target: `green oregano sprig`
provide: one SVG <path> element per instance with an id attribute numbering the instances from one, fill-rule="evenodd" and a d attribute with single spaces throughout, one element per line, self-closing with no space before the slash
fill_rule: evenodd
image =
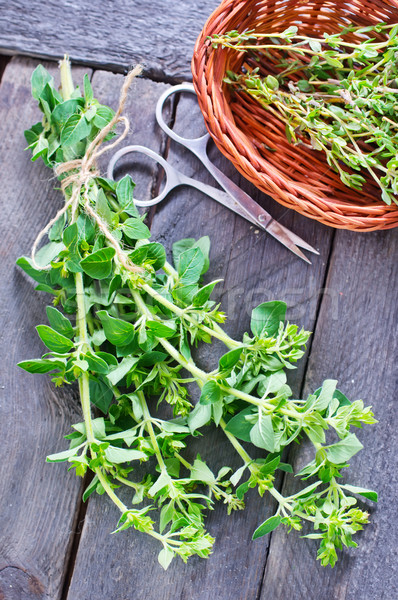
<path id="1" fill-rule="evenodd" d="M 362 189 L 364 183 L 363 170 L 367 171 L 380 188 L 382 198 L 387 204 L 398 203 L 398 173 L 397 152 L 398 148 L 397 93 L 398 25 L 381 23 L 370 27 L 347 27 L 332 35 L 325 33 L 322 39 L 300 35 L 296 26 L 292 26 L 281 33 L 231 32 L 211 37 L 214 47 L 227 47 L 249 54 L 243 73 L 228 72 L 225 81 L 238 91 L 242 90 L 255 99 L 268 111 L 285 124 L 287 140 L 293 144 L 306 144 L 311 148 L 325 153 L 327 162 L 339 175 L 344 184 L 355 189 Z M 257 63 L 264 56 L 272 72 L 266 75 Z M 356 34 L 358 42 L 348 42 L 345 38 L 346 33 Z M 382 41 L 371 38 L 372 33 L 383 37 Z"/>
<path id="2" fill-rule="evenodd" d="M 101 177 L 94 167 L 78 192 L 76 205 L 69 207 L 48 231 L 49 242 L 38 251 L 34 260 L 24 257 L 16 261 L 38 284 L 37 289 L 53 294 L 53 305 L 47 308 L 48 325 L 39 325 L 36 330 L 49 351 L 40 359 L 22 361 L 19 366 L 32 373 L 51 373 L 55 385 L 78 384 L 84 421 L 73 425 L 68 449 L 47 458 L 51 462 L 67 462 L 79 477 L 90 471 L 95 475 L 83 495 L 84 501 L 93 493 L 106 494 L 121 511 L 116 532 L 132 527 L 159 540 L 162 547 L 158 559 L 165 569 L 177 554 L 185 561 L 192 555 L 209 556 L 214 540 L 205 528 L 205 514 L 218 501 L 226 504 L 228 512 L 244 508 L 244 494 L 254 486 L 262 496 L 267 490 L 278 504 L 277 513 L 258 527 L 253 537 L 263 535 L 282 523 L 297 530 L 308 523 L 315 531 L 307 535 L 320 540 L 319 557 L 323 564 L 335 564 L 337 547 L 355 545 L 350 537 L 368 521 L 368 514 L 355 506 L 354 493 L 376 500 L 375 492 L 336 482 L 343 467 L 362 446 L 351 429 L 375 422 L 372 412 L 360 400 L 351 404 L 330 380 L 306 400 L 294 400 L 285 374 L 303 356 L 309 333 L 285 321 L 286 305 L 282 302 L 266 302 L 253 309 L 249 333 L 240 342 L 227 335 L 221 326 L 226 317 L 210 297 L 216 282 L 202 282 L 209 265 L 209 238 L 183 240 L 173 245 L 173 266 L 167 262 L 163 245 L 149 241 L 149 231 L 133 203 L 134 184 L 128 175 L 118 182 Z M 55 90 L 53 79 L 40 65 L 32 75 L 32 90 L 45 116 L 27 134 L 34 161 L 40 155 L 46 164 L 57 169 L 61 179 L 71 177 L 64 165 L 83 158 L 98 134 L 115 118 L 112 110 L 95 100 L 87 76 L 84 80 L 84 96 L 72 85 L 68 63 L 62 62 L 61 95 Z M 315 459 L 297 475 L 317 479 L 285 499 L 274 486 L 276 469 L 292 472 L 291 466 L 280 461 L 283 448 L 306 437 L 314 445 Z M 189 441 L 200 432 L 206 446 L 206 426 L 212 422 L 222 430 L 244 463 L 235 473 L 227 464 L 215 474 L 201 455 L 190 457 Z M 225 343 L 226 351 L 210 373 L 198 367 L 191 351 L 200 342 L 211 343 L 213 337 Z M 80 164 L 73 162 L 71 184 L 63 187 L 66 203 L 76 191 Z M 262 450 L 262 458 L 250 458 L 250 444 Z M 335 430 L 340 442 L 326 441 L 326 431 Z M 129 490 L 128 503 L 121 500 L 119 488 Z M 197 386 L 197 395 L 191 390 L 194 382 Z M 240 483 L 246 472 L 248 479 Z"/>

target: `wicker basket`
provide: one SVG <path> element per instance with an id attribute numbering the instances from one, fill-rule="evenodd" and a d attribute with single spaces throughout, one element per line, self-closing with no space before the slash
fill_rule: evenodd
<path id="1" fill-rule="evenodd" d="M 363 26 L 374 24 L 381 21 L 398 23 L 398 0 L 229 0 L 225 0 L 210 17 L 196 43 L 192 62 L 193 80 L 207 127 L 217 146 L 239 171 L 257 187 L 285 206 L 332 227 L 362 231 L 394 228 L 398 225 L 398 205 L 388 206 L 381 200 L 380 189 L 369 176 L 361 192 L 344 186 L 337 174 L 327 165 L 324 153 L 301 146 L 292 146 L 286 139 L 284 125 L 245 93 L 231 96 L 227 85 L 223 81 L 227 70 L 238 72 L 246 55 L 235 50 L 219 47 L 215 50 L 206 36 L 224 33 L 235 29 L 280 32 L 292 25 L 298 25 L 301 34 L 322 36 L 323 32 L 336 33 L 342 26 L 352 23 Z M 268 65 L 261 65 L 265 72 Z"/>

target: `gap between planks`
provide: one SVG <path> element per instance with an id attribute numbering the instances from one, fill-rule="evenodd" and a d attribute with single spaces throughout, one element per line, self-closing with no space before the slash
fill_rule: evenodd
<path id="1" fill-rule="evenodd" d="M 61 596 L 59 600 L 67 600 L 76 562 L 84 528 L 86 516 L 92 496 L 90 496 L 84 503 L 81 497 L 76 510 L 76 525 L 71 547 L 71 551 L 65 573 Z M 158 194 L 162 182 L 163 170 L 159 164 L 150 181 L 149 187 L 153 198 Z M 158 151 L 161 156 L 166 159 L 168 154 L 170 138 L 166 137 L 161 141 Z M 178 102 L 177 98 L 172 98 L 171 113 L 170 117 L 166 121 L 171 129 L 174 123 L 176 111 L 176 106 Z M 156 205 L 149 210 L 146 219 L 149 229 L 156 212 Z M 107 71 L 101 70 L 94 70 L 89 78 L 92 83 L 95 76 L 100 76 Z M 85 490 L 92 477 L 88 478 L 86 475 L 83 488 Z M 138 78 L 143 80 L 148 79 L 144 74 Z M 113 73 L 116 75 L 120 73 Z"/>
<path id="2" fill-rule="evenodd" d="M 3 55 L 0 54 L 0 84 L 7 65 L 11 59 L 11 57 Z"/>
<path id="3" fill-rule="evenodd" d="M 81 496 L 76 510 L 76 514 L 74 532 L 71 544 L 71 550 L 65 573 L 60 600 L 67 600 L 70 585 L 72 578 L 79 547 L 88 507 L 91 497 L 84 502 Z M 163 177 L 162 167 L 158 164 L 157 172 L 153 175 L 151 185 L 151 192 L 153 198 L 159 193 L 159 191 Z M 170 138 L 166 137 L 162 142 L 158 153 L 166 160 L 170 143 Z M 172 129 L 174 124 L 176 112 L 176 107 L 178 103 L 178 97 L 173 99 L 171 115 L 167 124 Z M 146 219 L 149 229 L 156 212 L 156 205 L 149 211 Z M 93 477 L 88 471 L 84 479 L 83 489 L 86 489 Z M 101 70 L 92 71 L 90 78 L 91 84 L 95 75 L 104 71 Z M 141 78 L 146 79 L 143 75 Z"/>
<path id="4" fill-rule="evenodd" d="M 305 387 L 312 348 L 316 334 L 318 321 L 322 306 L 325 299 L 324 292 L 330 269 L 332 255 L 334 250 L 336 231 L 333 229 L 326 265 L 322 287 L 322 293 L 320 294 L 315 314 L 314 325 L 308 348 L 306 353 L 306 357 L 300 389 L 300 397 L 303 397 Z M 273 536 L 274 532 L 272 531 L 269 535 L 269 544 L 267 549 L 263 572 L 256 597 L 256 600 L 260 600 L 265 580 L 268 558 L 272 548 Z M 283 471 L 277 487 L 279 493 L 282 493 L 287 475 L 288 474 Z M 290 464 L 292 449 L 288 446 L 288 453 L 285 461 Z"/>

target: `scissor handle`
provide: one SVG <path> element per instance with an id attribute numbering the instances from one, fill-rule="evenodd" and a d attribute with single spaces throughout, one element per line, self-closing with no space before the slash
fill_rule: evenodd
<path id="1" fill-rule="evenodd" d="M 121 157 L 127 154 L 135 152 L 147 155 L 162 166 L 166 175 L 166 182 L 163 191 L 153 199 L 145 201 L 134 198 L 134 202 L 137 206 L 144 207 L 149 207 L 157 204 L 161 202 L 173 188 L 180 184 L 176 175 L 177 173 L 175 169 L 160 155 L 148 148 L 138 145 L 129 145 L 118 150 L 112 157 L 108 165 L 107 174 L 108 179 L 113 179 L 115 165 Z"/>
<path id="2" fill-rule="evenodd" d="M 163 107 L 167 98 L 172 95 L 179 92 L 188 92 L 196 95 L 194 87 L 191 83 L 183 83 L 174 86 L 166 90 L 159 98 L 156 107 L 156 118 L 159 125 L 167 134 L 170 138 L 188 148 L 192 150 L 195 148 L 206 148 L 207 142 L 209 139 L 209 134 L 207 133 L 197 138 L 188 138 L 180 136 L 174 130 L 170 129 L 163 118 Z"/>

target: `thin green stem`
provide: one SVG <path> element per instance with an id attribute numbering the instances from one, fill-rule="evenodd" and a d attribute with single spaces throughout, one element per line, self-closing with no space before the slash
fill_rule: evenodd
<path id="1" fill-rule="evenodd" d="M 170 263 L 166 261 L 163 267 L 163 269 L 167 275 L 171 277 L 175 280 L 177 280 L 178 276 L 178 273 Z"/>
<path id="2" fill-rule="evenodd" d="M 153 449 L 160 468 L 162 472 L 167 472 L 167 471 L 160 448 L 158 444 L 152 423 L 152 418 L 149 411 L 145 397 L 144 393 L 142 391 L 138 391 L 137 394 L 139 398 L 145 422 L 145 426 L 149 434 Z"/>
<path id="3" fill-rule="evenodd" d="M 295 510 L 294 514 L 299 517 L 310 522 L 314 523 L 315 521 L 315 517 L 312 517 L 308 515 L 308 514 L 298 510 Z"/>
<path id="4" fill-rule="evenodd" d="M 211 380 L 210 375 L 196 366 L 192 359 L 186 359 L 167 339 L 158 337 L 157 340 L 170 355 L 182 366 L 200 380 L 202 384 Z M 266 402 L 262 399 L 257 398 L 240 390 L 218 383 L 220 389 L 228 394 L 254 405 L 258 406 L 271 412 L 276 408 L 272 403 Z M 142 314 L 153 317 L 146 306 L 141 296 L 137 290 L 132 290 L 132 295 L 137 307 Z M 282 409 L 285 415 L 297 418 L 297 415 L 291 411 Z"/>
<path id="5" fill-rule="evenodd" d="M 182 309 L 162 296 L 149 285 L 144 283 L 139 287 L 147 293 L 166 308 L 178 316 L 185 319 L 191 323 L 191 324 L 212 336 L 224 342 L 226 346 L 230 347 L 231 349 L 241 346 L 241 344 L 231 338 L 219 327 L 215 323 L 213 329 L 208 327 L 202 323 L 200 323 L 184 309 Z"/>
<path id="6" fill-rule="evenodd" d="M 209 377 L 207 373 L 196 366 L 192 359 L 189 360 L 184 357 L 169 341 L 164 338 L 158 338 L 159 342 L 168 353 L 182 366 L 191 373 L 197 378 L 199 378 L 203 382 L 209 381 Z"/>
<path id="7" fill-rule="evenodd" d="M 78 382 L 79 386 L 80 397 L 82 409 L 86 432 L 87 441 L 90 444 L 95 441 L 95 436 L 94 436 L 90 402 L 89 381 L 89 376 L 87 372 L 83 372 L 79 378 Z"/>
<path id="8" fill-rule="evenodd" d="M 286 34 L 282 33 L 281 34 L 275 33 L 265 34 L 267 33 L 258 33 L 252 32 L 249 36 L 257 39 L 276 38 L 286 38 Z M 328 40 L 324 38 L 319 38 L 300 35 L 295 35 L 290 39 L 318 42 L 321 44 L 328 44 Z M 388 46 L 391 40 L 387 40 L 382 42 L 367 44 L 367 48 L 380 48 Z M 343 46 L 353 48 L 357 48 L 358 44 L 345 41 L 343 38 L 339 38 L 338 41 L 339 46 Z M 220 36 L 214 40 L 215 42 L 224 43 L 224 40 L 228 41 L 240 38 L 231 38 L 227 33 L 224 37 Z M 254 50 L 260 46 L 252 45 Z M 387 27 L 392 27 L 392 24 Z M 335 37 L 334 42 L 337 41 Z M 277 44 L 276 47 L 280 47 Z"/>
<path id="9" fill-rule="evenodd" d="M 268 491 L 269 491 L 271 495 L 275 498 L 280 506 L 286 507 L 290 507 L 289 503 L 287 501 L 286 503 L 286 498 L 284 497 L 277 491 L 275 487 L 271 487 Z"/>
<path id="10" fill-rule="evenodd" d="M 235 436 L 226 430 L 227 425 L 223 419 L 220 420 L 220 425 L 228 439 L 244 462 L 248 466 L 249 470 L 254 474 L 255 470 L 251 464 L 252 460 L 250 456 L 239 442 Z M 290 506 L 284 497 L 272 486 L 268 490 L 272 496 L 276 499 L 279 505 L 283 507 L 290 507 Z"/>
<path id="11" fill-rule="evenodd" d="M 224 433 L 227 437 L 230 442 L 244 462 L 245 463 L 249 464 L 252 460 L 251 458 L 237 439 L 233 434 L 226 430 L 227 425 L 223 418 L 219 423 Z"/>
<path id="12" fill-rule="evenodd" d="M 228 394 L 232 395 L 249 403 L 258 406 L 262 408 L 269 409 L 273 410 L 275 407 L 270 403 L 264 401 L 263 399 L 257 398 L 240 390 L 235 389 L 225 385 L 219 383 L 219 388 Z"/>
<path id="13" fill-rule="evenodd" d="M 82 344 L 82 351 L 88 349 L 87 323 L 86 318 L 86 312 L 84 298 L 84 286 L 82 273 L 79 272 L 75 274 L 76 295 L 77 305 L 77 321 L 78 325 L 79 339 Z M 89 383 L 89 374 L 86 372 L 82 372 L 78 381 L 79 385 L 80 397 L 88 442 L 92 443 L 95 439 L 91 414 Z"/>
<path id="14" fill-rule="evenodd" d="M 114 478 L 129 487 L 131 487 L 137 491 L 138 487 L 139 489 L 140 484 L 137 484 L 119 475 Z"/>
<path id="15" fill-rule="evenodd" d="M 108 480 L 103 473 L 101 467 L 96 467 L 95 472 L 102 486 L 109 497 L 119 509 L 123 513 L 128 510 L 127 506 L 121 501 L 115 493 L 110 484 Z"/>
<path id="16" fill-rule="evenodd" d="M 234 49 L 238 51 L 247 50 L 261 50 L 272 49 L 294 51 L 298 49 L 302 52 L 306 54 L 314 55 L 318 53 L 308 48 L 301 47 L 297 48 L 292 45 L 286 45 L 264 44 L 255 45 L 247 44 L 234 44 L 227 40 L 221 40 L 217 39 L 216 42 L 217 44 L 221 44 L 229 48 Z M 341 55 L 344 57 L 346 55 Z"/>
<path id="17" fill-rule="evenodd" d="M 182 465 L 186 467 L 189 471 L 190 470 L 192 469 L 192 465 L 181 456 L 178 452 L 174 452 L 174 456 L 180 461 Z"/>
<path id="18" fill-rule="evenodd" d="M 120 500 L 113 490 L 107 478 L 105 477 L 100 468 L 96 468 L 95 472 L 99 480 L 105 491 L 122 513 L 128 512 L 128 507 Z M 160 541 L 163 545 L 168 544 L 176 545 L 177 546 L 181 545 L 181 542 L 176 540 L 171 540 L 167 537 L 153 530 L 147 530 L 146 533 L 152 537 Z"/>
<path id="19" fill-rule="evenodd" d="M 80 344 L 81 342 L 84 346 L 88 346 L 87 324 L 85 304 L 85 298 L 83 276 L 81 272 L 75 274 L 76 295 L 77 309 L 77 322 Z"/>

